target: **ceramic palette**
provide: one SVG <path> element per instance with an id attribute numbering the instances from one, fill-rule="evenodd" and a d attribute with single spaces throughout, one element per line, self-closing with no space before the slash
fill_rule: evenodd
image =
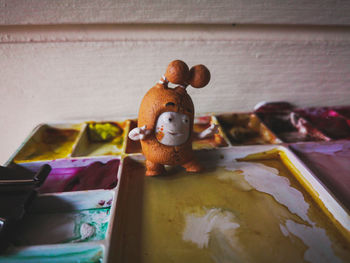
<path id="1" fill-rule="evenodd" d="M 350 224 L 348 210 L 328 188 L 327 184 L 315 177 L 310 171 L 287 147 L 279 145 L 285 141 L 279 133 L 269 127 L 269 122 L 258 113 L 231 113 L 196 117 L 194 130 L 199 133 L 212 123 L 219 124 L 219 134 L 212 138 L 192 142 L 201 161 L 206 167 L 206 172 L 199 174 L 187 174 L 180 168 L 169 168 L 168 175 L 156 177 L 145 177 L 144 162 L 139 143 L 127 139 L 127 133 L 137 124 L 136 120 L 92 122 L 65 124 L 45 124 L 37 127 L 10 160 L 36 172 L 42 164 L 49 164 L 53 170 L 39 190 L 39 194 L 30 211 L 24 218 L 11 248 L 0 257 L 0 262 L 166 262 L 221 262 L 244 261 L 259 262 L 264 261 L 348 262 L 350 258 L 349 252 Z M 318 131 L 332 142 L 332 138 L 315 128 L 310 120 L 310 128 Z"/>

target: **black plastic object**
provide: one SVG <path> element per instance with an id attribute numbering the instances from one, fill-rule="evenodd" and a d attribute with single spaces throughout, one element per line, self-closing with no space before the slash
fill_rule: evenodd
<path id="1" fill-rule="evenodd" d="M 7 167 L 0 166 L 0 252 L 5 250 L 11 242 L 13 237 L 12 234 L 14 232 L 16 224 L 24 215 L 30 204 L 31 204 L 37 193 L 36 189 L 42 185 L 52 168 L 48 164 L 43 165 L 37 173 L 32 172 L 27 169 L 15 164 L 11 164 Z"/>

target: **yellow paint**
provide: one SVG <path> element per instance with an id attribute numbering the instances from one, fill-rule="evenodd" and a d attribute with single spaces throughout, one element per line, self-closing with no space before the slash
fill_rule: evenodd
<path id="1" fill-rule="evenodd" d="M 304 253 L 308 248 L 300 239 L 292 235 L 287 237 L 282 234 L 280 225 L 289 220 L 308 226 L 310 224 L 289 211 L 287 207 L 277 202 L 271 195 L 252 189 L 245 179 L 242 171 L 230 171 L 220 167 L 201 174 L 189 174 L 179 169 L 171 170 L 167 176 L 159 177 L 145 177 L 141 168 L 137 174 L 126 174 L 132 188 L 127 193 L 128 204 L 121 212 L 125 217 L 125 224 L 132 222 L 133 227 L 123 234 L 123 253 L 129 257 L 123 259 L 132 262 L 136 261 L 145 262 L 215 262 L 213 258 L 219 258 L 225 255 L 219 236 L 209 232 L 210 238 L 208 247 L 200 248 L 194 243 L 183 240 L 183 233 L 186 226 L 186 215 L 195 215 L 199 217 L 205 215 L 206 211 L 215 208 L 234 214 L 236 222 L 241 226 L 236 229 L 234 234 L 237 241 L 235 249 L 240 252 L 235 260 L 241 260 L 245 262 L 304 262 Z M 279 175 L 287 177 L 291 181 L 291 186 L 297 189 L 303 194 L 305 201 L 309 204 L 308 217 L 319 227 L 326 229 L 327 235 L 332 242 L 332 246 L 335 254 L 346 262 L 350 262 L 350 251 L 349 244 L 339 232 L 329 219 L 300 185 L 285 165 L 278 159 L 265 153 L 263 160 L 253 161 L 278 169 Z M 227 262 L 233 262 L 232 258 L 226 258 Z"/>
<path id="2" fill-rule="evenodd" d="M 74 129 L 75 127 L 79 127 L 79 125 L 74 125 L 72 129 L 62 129 L 54 128 L 46 126 L 42 126 L 25 145 L 16 156 L 14 159 L 17 162 L 35 161 L 44 160 L 49 160 L 67 157 L 71 154 L 74 143 L 75 144 L 77 137 L 79 133 L 79 129 Z"/>
<path id="3" fill-rule="evenodd" d="M 119 155 L 123 153 L 125 147 L 124 146 L 125 137 L 127 132 L 127 126 L 129 122 L 125 121 L 126 122 L 113 122 L 121 128 L 120 134 L 110 141 L 92 141 L 88 135 L 84 134 L 82 141 L 77 145 L 77 148 L 74 153 L 74 156 L 91 156 L 114 155 Z M 102 123 L 105 124 L 107 123 Z"/>

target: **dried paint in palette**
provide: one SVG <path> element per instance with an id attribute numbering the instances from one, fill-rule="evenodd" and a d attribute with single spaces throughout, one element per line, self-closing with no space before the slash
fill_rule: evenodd
<path id="1" fill-rule="evenodd" d="M 350 258 L 349 242 L 334 225 L 318 206 L 314 200 L 303 188 L 279 156 L 279 151 L 264 152 L 251 155 L 244 159 L 245 155 L 254 152 L 242 148 L 234 150 L 229 149 L 201 152 L 201 159 L 207 166 L 207 172 L 190 175 L 182 170 L 172 169 L 167 176 L 153 177 L 145 177 L 143 164 L 130 158 L 125 159 L 119 198 L 125 201 L 118 207 L 121 211 L 117 218 L 121 225 L 118 242 L 116 248 L 120 262 L 276 262 L 349 262 Z"/>
<path id="2" fill-rule="evenodd" d="M 209 149 L 228 146 L 228 145 L 223 136 L 222 133 L 221 129 L 219 127 L 219 132 L 208 138 L 202 139 L 197 138 L 195 137 L 193 141 L 192 146 L 194 150 L 205 149 Z M 217 123 L 217 121 L 210 116 L 202 116 L 204 117 L 199 117 L 195 118 L 194 122 L 193 131 L 198 134 L 208 128 L 209 128 L 212 123 L 218 124 Z"/>
<path id="3" fill-rule="evenodd" d="M 314 141 L 326 141 L 331 139 L 315 128 L 308 122 L 293 112 L 285 111 L 279 112 L 260 112 L 256 113 L 256 114 L 268 128 L 272 130 L 277 136 L 280 139 L 284 142 L 291 142 Z"/>
<path id="4" fill-rule="evenodd" d="M 346 119 L 338 113 L 332 109 L 326 108 L 309 108 L 305 109 L 300 109 L 296 110 L 297 113 L 309 121 L 313 125 L 332 139 L 343 139 L 350 138 L 350 127 Z"/>
<path id="5" fill-rule="evenodd" d="M 85 242 L 105 239 L 110 217 L 110 208 L 100 208 L 98 209 L 88 209 L 76 211 L 55 213 L 44 213 L 46 212 L 29 214 L 25 216 L 18 231 L 18 238 L 14 245 L 19 246 L 26 246 L 50 244 L 69 243 Z"/>
<path id="6" fill-rule="evenodd" d="M 126 130 L 127 122 L 89 122 L 86 127 L 72 155 L 72 156 L 76 157 L 81 156 L 90 156 L 113 155 L 117 155 L 122 153 L 126 134 Z"/>
<path id="7" fill-rule="evenodd" d="M 259 120 L 254 114 L 236 113 L 232 113 L 228 114 L 224 114 L 216 116 L 219 122 L 223 128 L 232 145 L 246 145 L 279 143 L 280 142 L 273 133 L 268 130 Z"/>
<path id="8" fill-rule="evenodd" d="M 289 146 L 313 172 L 334 194 L 350 211 L 350 141 L 337 141 L 335 142 L 309 143 L 295 144 Z"/>
<path id="9" fill-rule="evenodd" d="M 0 256 L 0 263 L 16 263 L 20 262 L 33 263 L 51 263 L 53 262 L 58 263 L 77 262 L 81 262 L 98 263 L 102 262 L 104 254 L 103 247 L 95 245 L 74 245 L 68 246 L 65 245 L 61 246 L 47 246 L 19 248 L 13 249 L 7 254 Z"/>
<path id="10" fill-rule="evenodd" d="M 59 125 L 55 126 L 43 125 L 37 129 L 33 135 L 20 150 L 14 159 L 16 162 L 21 161 L 53 160 L 51 159 L 63 158 L 69 156 L 71 153 L 80 131 L 82 125 L 65 125 L 69 127 L 69 128 L 60 127 Z"/>
<path id="11" fill-rule="evenodd" d="M 120 162 L 120 159 L 114 159 L 103 157 L 90 159 L 62 159 L 49 162 L 44 162 L 51 166 L 52 170 L 44 183 L 39 189 L 39 193 L 43 194 L 46 193 L 53 193 L 88 190 L 101 189 L 111 189 L 115 188 L 118 182 L 117 176 Z M 24 166 L 33 171 L 35 171 L 44 163 L 29 163 Z"/>

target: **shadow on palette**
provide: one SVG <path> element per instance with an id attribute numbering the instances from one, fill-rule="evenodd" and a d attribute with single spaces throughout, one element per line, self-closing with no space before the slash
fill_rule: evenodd
<path id="1" fill-rule="evenodd" d="M 118 231 L 113 232 L 112 241 L 116 244 L 114 250 L 110 251 L 111 257 L 116 258 L 118 262 L 237 262 L 335 262 L 339 261 L 348 262 L 350 258 L 348 234 L 350 230 L 336 224 L 333 217 L 328 215 L 320 203 L 321 194 L 305 183 L 309 175 L 299 172 L 299 165 L 296 159 L 291 162 L 290 153 L 285 147 L 271 146 L 250 146 L 201 151 L 197 152 L 207 170 L 200 174 L 189 174 L 181 169 L 171 169 L 172 176 L 145 177 L 144 162 L 141 157 L 127 157 L 122 168 L 121 187 L 119 192 L 117 217 Z"/>
<path id="2" fill-rule="evenodd" d="M 0 257 L 0 262 L 48 262 L 53 260 L 56 262 L 101 262 L 104 257 L 104 246 L 95 242 L 105 240 L 112 216 L 110 213 L 113 195 L 108 195 L 105 193 L 97 193 L 95 198 L 91 198 L 85 193 L 79 198 L 55 195 L 45 196 L 40 196 L 34 201 L 32 209 L 24 217 L 19 223 L 13 238 L 11 247 L 5 254 Z M 106 199 L 103 207 L 98 199 Z"/>

